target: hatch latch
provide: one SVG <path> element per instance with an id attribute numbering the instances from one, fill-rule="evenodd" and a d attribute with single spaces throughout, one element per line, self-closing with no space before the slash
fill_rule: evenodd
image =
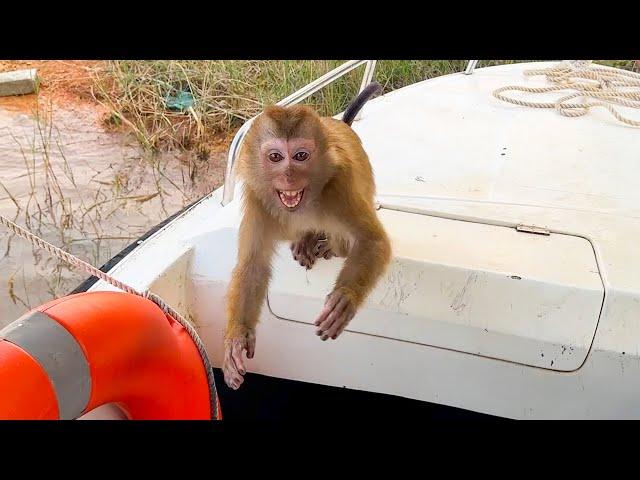
<path id="1" fill-rule="evenodd" d="M 548 229 L 531 225 L 529 225 L 520 224 L 516 226 L 516 230 L 520 232 L 529 233 L 548 236 L 550 235 L 550 231 Z"/>

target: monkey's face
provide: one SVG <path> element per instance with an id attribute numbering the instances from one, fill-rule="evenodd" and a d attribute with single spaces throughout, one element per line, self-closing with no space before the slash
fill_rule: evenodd
<path id="1" fill-rule="evenodd" d="M 317 181 L 318 159 L 318 150 L 315 140 L 308 138 L 272 138 L 264 141 L 260 147 L 260 155 L 263 170 L 270 185 L 270 194 L 277 205 L 284 210 L 292 212 L 304 207 L 314 195 L 319 186 Z"/>
<path id="2" fill-rule="evenodd" d="M 308 210 L 321 196 L 322 191 L 333 171 L 333 165 L 327 154 L 327 141 L 320 118 L 314 110 L 305 105 L 296 105 L 289 107 L 271 106 L 265 108 L 264 112 L 256 118 L 246 137 L 240 161 L 240 171 L 248 186 L 272 212 L 282 212 L 287 215 Z"/>

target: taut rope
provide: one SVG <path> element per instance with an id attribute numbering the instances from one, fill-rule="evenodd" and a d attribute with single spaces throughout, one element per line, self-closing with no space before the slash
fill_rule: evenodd
<path id="1" fill-rule="evenodd" d="M 218 418 L 218 409 L 217 392 L 212 368 L 205 348 L 198 334 L 191 324 L 178 312 L 171 307 L 158 296 L 149 291 L 140 292 L 103 272 L 92 265 L 49 243 L 4 217 L 0 214 L 0 223 L 12 232 L 69 264 L 86 272 L 127 293 L 133 294 L 153 301 L 164 313 L 169 315 L 184 327 L 195 344 L 204 364 L 209 387 L 211 412 L 213 420 Z"/>
<path id="2" fill-rule="evenodd" d="M 555 108 L 560 114 L 570 117 L 576 117 L 586 115 L 591 107 L 605 107 L 618 121 L 631 126 L 640 126 L 640 121 L 623 116 L 615 109 L 614 105 L 632 108 L 640 108 L 640 74 L 633 72 L 611 68 L 592 65 L 589 61 L 574 61 L 572 62 L 563 62 L 553 67 L 541 69 L 530 69 L 523 72 L 525 76 L 532 76 L 545 75 L 547 81 L 554 85 L 547 87 L 507 86 L 499 88 L 493 92 L 493 96 L 500 100 L 517 105 L 535 108 Z M 559 98 L 553 102 L 532 102 L 514 99 L 501 94 L 512 90 L 533 93 L 544 93 L 567 90 L 573 92 Z M 581 103 L 575 103 L 579 98 Z M 597 101 L 588 101 L 592 99 Z"/>

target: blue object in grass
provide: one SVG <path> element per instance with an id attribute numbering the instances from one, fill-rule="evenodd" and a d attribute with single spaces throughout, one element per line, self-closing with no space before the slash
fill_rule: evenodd
<path id="1" fill-rule="evenodd" d="M 184 91 L 179 91 L 176 96 L 168 95 L 165 99 L 165 103 L 168 109 L 173 110 L 180 111 L 184 111 L 193 106 L 194 102 L 194 97 L 190 92 Z"/>

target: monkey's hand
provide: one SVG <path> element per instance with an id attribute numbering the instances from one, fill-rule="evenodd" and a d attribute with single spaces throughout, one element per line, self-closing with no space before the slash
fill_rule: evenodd
<path id="1" fill-rule="evenodd" d="M 314 265 L 316 258 L 321 258 L 330 259 L 334 254 L 330 248 L 328 239 L 321 233 L 310 232 L 306 234 L 299 240 L 291 244 L 290 246 L 294 259 L 301 265 L 309 269 Z"/>
<path id="2" fill-rule="evenodd" d="M 225 340 L 225 350 L 223 364 L 222 368 L 224 376 L 225 382 L 228 386 L 234 390 L 238 389 L 244 381 L 244 377 L 246 370 L 242 356 L 244 350 L 248 359 L 253 358 L 255 351 L 255 333 L 252 331 L 244 334 L 231 336 Z"/>
<path id="3" fill-rule="evenodd" d="M 336 339 L 344 329 L 356 313 L 356 307 L 355 294 L 350 288 L 341 287 L 336 289 L 327 296 L 324 307 L 317 319 L 314 322 L 318 329 L 316 333 L 324 341 L 329 338 Z"/>

